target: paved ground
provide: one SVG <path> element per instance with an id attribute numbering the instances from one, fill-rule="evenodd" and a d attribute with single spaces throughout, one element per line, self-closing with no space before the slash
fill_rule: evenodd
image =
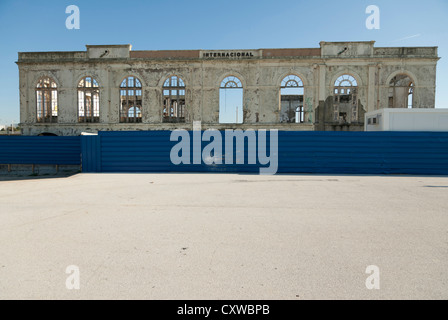
<path id="1" fill-rule="evenodd" d="M 286 175 L 270 176 L 224 174 L 80 174 L 68 177 L 16 180 L 10 177 L 0 179 L 0 299 L 284 299 L 448 299 L 448 177 Z M 377 265 L 380 272 L 380 290 L 368 290 L 365 285 L 368 265 Z M 66 285 L 66 267 L 76 265 L 80 271 L 80 290 L 67 290 Z"/>

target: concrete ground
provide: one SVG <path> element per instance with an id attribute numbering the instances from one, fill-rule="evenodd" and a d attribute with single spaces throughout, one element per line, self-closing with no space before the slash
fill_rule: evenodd
<path id="1" fill-rule="evenodd" d="M 79 174 L 67 177 L 25 178 L 0 177 L 0 299 L 448 299 L 448 177 L 283 175 L 271 176 L 227 174 Z M 366 268 L 371 265 L 378 266 L 380 289 L 366 289 Z M 66 273 L 67 267 L 73 265 L 79 268 L 80 290 L 67 290 L 66 281 L 77 273 Z"/>

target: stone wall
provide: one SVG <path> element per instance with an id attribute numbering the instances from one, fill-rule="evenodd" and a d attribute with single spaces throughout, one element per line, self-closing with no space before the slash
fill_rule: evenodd
<path id="1" fill-rule="evenodd" d="M 320 42 L 320 48 L 304 49 L 271 49 L 245 50 L 253 56 L 245 57 L 210 57 L 204 54 L 217 51 L 186 50 L 182 51 L 131 51 L 131 45 L 99 46 L 87 46 L 87 52 L 19 53 L 20 93 L 20 108 L 21 126 L 25 135 L 35 135 L 46 132 L 62 135 L 78 135 L 82 132 L 95 132 L 99 130 L 170 130 L 178 128 L 192 129 L 192 121 L 201 121 L 203 129 L 254 128 L 289 130 L 363 130 L 364 112 L 388 107 L 388 84 L 394 75 L 402 73 L 409 75 L 414 81 L 414 108 L 434 108 L 437 48 L 374 48 L 374 42 Z M 289 75 L 297 75 L 302 79 L 304 87 L 304 102 L 310 111 L 306 118 L 306 123 L 280 123 L 279 117 L 280 105 L 280 86 L 282 79 Z M 333 89 L 336 79 L 342 74 L 350 74 L 356 79 L 358 86 L 358 120 L 346 123 L 335 122 L 330 115 L 333 107 Z M 219 124 L 219 87 L 223 79 L 230 75 L 238 77 L 244 87 L 243 106 L 244 124 Z M 162 87 L 165 80 L 171 75 L 177 75 L 185 81 L 187 114 L 185 123 L 171 124 L 162 122 L 162 108 L 163 104 Z M 141 80 L 143 92 L 142 123 L 134 124 L 119 123 L 119 86 L 126 76 L 135 76 Z M 100 123 L 86 124 L 78 123 L 77 90 L 78 81 L 86 76 L 92 76 L 98 81 L 100 88 Z M 39 79 L 45 76 L 53 77 L 58 87 L 58 124 L 36 124 L 36 85 Z M 229 53 L 237 50 L 220 50 Z"/>

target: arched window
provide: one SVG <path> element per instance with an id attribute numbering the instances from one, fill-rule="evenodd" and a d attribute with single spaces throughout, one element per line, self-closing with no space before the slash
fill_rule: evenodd
<path id="1" fill-rule="evenodd" d="M 142 122 L 142 115 L 141 111 L 142 105 L 142 87 L 141 82 L 137 77 L 129 76 L 123 80 L 120 86 L 120 123 L 137 123 Z"/>
<path id="2" fill-rule="evenodd" d="M 185 100 L 185 85 L 183 80 L 177 76 L 171 76 L 164 82 L 163 87 L 163 117 L 162 121 L 165 122 L 172 123 L 185 122 L 186 111 Z"/>
<path id="3" fill-rule="evenodd" d="M 58 118 L 57 89 L 57 84 L 52 78 L 48 77 L 44 77 L 39 80 L 36 89 L 36 96 L 37 118 L 37 122 L 52 123 L 56 123 Z"/>
<path id="4" fill-rule="evenodd" d="M 345 74 L 337 78 L 335 82 L 334 87 L 333 120 L 337 122 L 345 122 L 358 121 L 358 85 L 356 80 L 352 75 Z"/>
<path id="5" fill-rule="evenodd" d="M 399 74 L 392 78 L 389 84 L 389 99 L 388 108 L 412 108 L 414 103 L 413 102 L 414 85 L 413 81 L 410 77 L 405 74 Z"/>
<path id="6" fill-rule="evenodd" d="M 78 122 L 99 122 L 99 87 L 98 83 L 93 77 L 87 76 L 80 80 L 78 84 Z"/>
<path id="7" fill-rule="evenodd" d="M 219 96 L 219 123 L 243 123 L 243 87 L 241 81 L 237 77 L 233 76 L 228 76 L 221 82 Z"/>
<path id="8" fill-rule="evenodd" d="M 298 76 L 294 75 L 288 75 L 282 80 L 281 85 L 280 93 L 281 97 L 280 102 L 280 116 L 279 120 L 283 123 L 303 123 L 305 118 L 304 101 L 304 88 L 302 80 Z"/>

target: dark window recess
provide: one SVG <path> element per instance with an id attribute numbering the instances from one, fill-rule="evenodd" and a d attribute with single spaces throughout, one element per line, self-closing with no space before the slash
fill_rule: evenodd
<path id="1" fill-rule="evenodd" d="M 171 76 L 165 81 L 162 89 L 163 91 L 163 116 L 162 121 L 166 123 L 184 123 L 186 120 L 186 110 L 185 95 L 186 89 L 185 84 L 183 80 L 177 76 Z"/>
<path id="2" fill-rule="evenodd" d="M 142 87 L 141 82 L 137 77 L 129 76 L 123 80 L 120 86 L 120 123 L 142 123 Z"/>

